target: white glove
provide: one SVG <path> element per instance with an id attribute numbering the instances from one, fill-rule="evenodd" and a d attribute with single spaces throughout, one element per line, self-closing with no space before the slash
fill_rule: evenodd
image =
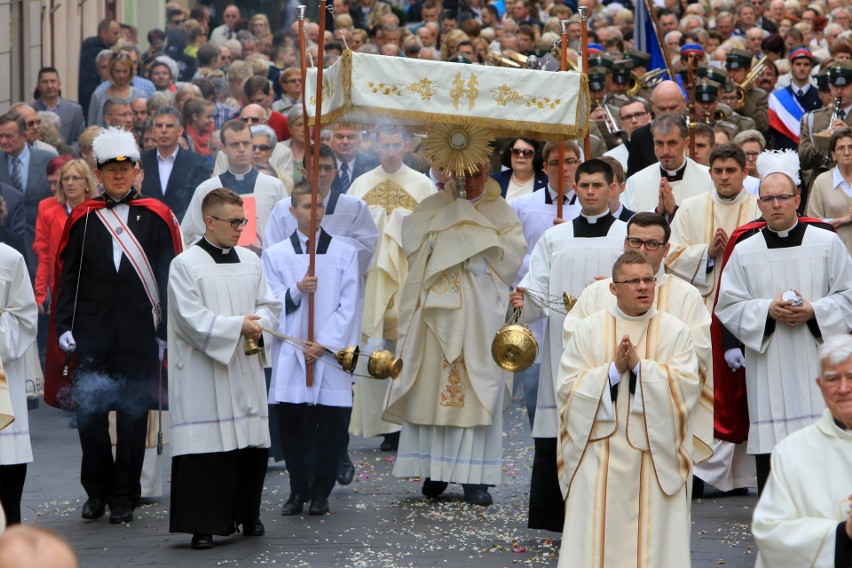
<path id="1" fill-rule="evenodd" d="M 746 361 L 742 351 L 740 348 L 732 348 L 725 351 L 724 358 L 731 371 L 736 371 L 746 365 Z"/>
<path id="2" fill-rule="evenodd" d="M 59 344 L 62 350 L 68 353 L 75 351 L 76 347 L 76 343 L 74 339 L 71 331 L 67 331 L 60 336 L 59 340 Z"/>
<path id="3" fill-rule="evenodd" d="M 162 340 L 158 337 L 155 337 L 158 347 L 158 352 L 159 360 L 162 361 L 164 357 L 165 352 L 167 348 L 167 341 Z"/>

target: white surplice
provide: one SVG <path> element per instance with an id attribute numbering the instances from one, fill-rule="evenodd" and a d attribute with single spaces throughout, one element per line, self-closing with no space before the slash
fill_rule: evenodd
<path id="1" fill-rule="evenodd" d="M 806 323 L 792 327 L 778 323 L 770 335 L 765 334 L 771 301 L 786 290 L 795 289 L 812 305 L 821 336 L 849 333 L 852 326 L 852 261 L 842 241 L 831 231 L 810 225 L 798 225 L 789 231 L 765 237 L 766 229 L 737 243 L 722 274 L 715 313 L 723 325 L 745 346 L 747 395 L 750 425 L 747 450 L 751 454 L 770 454 L 776 444 L 790 434 L 820 419 L 825 408 L 824 400 L 813 379 L 819 374 L 820 366 L 817 350 L 820 344 Z M 787 239 L 794 229 L 805 229 L 800 246 L 768 248 L 766 238 Z"/>
<path id="2" fill-rule="evenodd" d="M 10 465 L 28 463 L 33 461 L 29 430 L 26 384 L 30 380 L 34 386 L 38 375 L 41 371 L 38 367 L 38 359 L 31 356 L 31 350 L 36 349 L 36 333 L 38 312 L 35 298 L 25 262 L 21 254 L 5 244 L 0 243 L 0 355 L 5 373 L 15 418 L 11 425 L 0 431 L 0 465 Z"/>
<path id="3" fill-rule="evenodd" d="M 521 287 L 561 299 L 564 291 L 576 298 L 596 276 L 610 274 L 614 263 L 624 250 L 624 239 L 626 235 L 626 223 L 614 219 L 605 237 L 588 238 L 575 236 L 574 223 L 568 222 L 547 229 L 533 250 L 529 265 L 529 270 L 520 283 Z M 556 377 L 563 348 L 562 334 L 564 315 L 550 309 L 537 307 L 527 294 L 524 303 L 523 313 L 527 322 L 547 318 L 547 327 L 541 353 L 541 364 L 535 416 L 532 434 L 534 438 L 555 438 L 557 434 Z"/>
<path id="4" fill-rule="evenodd" d="M 356 249 L 341 239 L 331 238 L 327 250 L 322 251 L 323 239 L 318 237 L 315 271 L 317 290 L 314 296 L 314 341 L 335 350 L 357 344 L 361 318 L 357 308 L 359 300 L 360 279 Z M 353 376 L 339 368 L 331 355 L 322 358 L 313 365 L 313 384 L 309 388 L 306 383 L 306 365 L 303 351 L 288 342 L 273 337 L 271 351 L 273 372 L 269 393 L 269 403 L 307 404 L 341 407 L 352 406 L 352 386 Z M 309 255 L 304 247 L 305 236 L 297 232 L 300 241 L 299 250 L 294 247 L 292 237 L 284 240 L 264 251 L 262 260 L 269 284 L 275 296 L 285 305 L 274 327 L 280 333 L 306 340 L 308 335 L 308 297 L 297 292 L 296 283 L 303 279 L 308 269 Z"/>
<path id="5" fill-rule="evenodd" d="M 833 568 L 835 564 L 835 532 L 839 524 L 848 518 L 849 502 L 848 497 L 852 491 L 852 431 L 839 428 L 827 410 L 818 422 L 790 435 L 776 446 L 771 459 L 771 470 L 767 484 L 754 512 L 752 531 L 759 549 L 756 568 L 798 568 L 802 567 Z"/>
<path id="6" fill-rule="evenodd" d="M 558 394 L 560 433 L 557 461 L 565 502 L 565 522 L 559 560 L 559 568 L 598 566 L 606 568 L 671 567 L 690 567 L 690 504 L 687 485 L 692 463 L 692 436 L 688 435 L 688 422 L 701 393 L 698 366 L 688 327 L 670 315 L 651 308 L 645 315 L 631 318 L 616 308 L 600 311 L 578 324 L 560 362 Z M 612 399 L 609 372 L 620 340 L 628 334 L 640 358 L 634 394 L 629 391 L 630 370 L 621 375 L 616 401 Z"/>
<path id="7" fill-rule="evenodd" d="M 223 452 L 250 447 L 268 448 L 270 444 L 265 378 L 262 358 L 257 355 L 245 355 L 246 343 L 241 334 L 244 316 L 254 314 L 260 316 L 259 324 L 263 327 L 274 327 L 281 306 L 268 288 L 258 255 L 239 246 L 233 249 L 239 256 L 240 263 L 217 264 L 201 246 L 192 246 L 175 258 L 170 267 L 168 308 L 169 380 L 172 455 Z"/>
<path id="8" fill-rule="evenodd" d="M 693 414 L 691 427 L 693 438 L 694 463 L 704 462 L 710 457 L 713 444 L 713 382 L 710 328 L 711 318 L 698 291 L 691 285 L 676 277 L 666 273 L 664 264 L 656 274 L 654 309 L 672 315 L 688 327 L 697 358 L 703 387 L 700 400 Z M 579 323 L 600 310 L 610 310 L 616 306 L 616 298 L 610 290 L 611 277 L 591 284 L 581 293 L 575 306 L 565 317 L 563 331 L 563 344 L 567 345 Z"/>
<path id="9" fill-rule="evenodd" d="M 659 202 L 659 186 L 662 176 L 659 161 L 630 176 L 627 180 L 626 189 L 621 200 L 625 207 L 637 212 L 654 210 Z M 676 204 L 680 205 L 687 198 L 712 191 L 714 187 L 709 174 L 709 168 L 695 162 L 689 158 L 685 158 L 686 164 L 683 179 L 670 182 Z"/>

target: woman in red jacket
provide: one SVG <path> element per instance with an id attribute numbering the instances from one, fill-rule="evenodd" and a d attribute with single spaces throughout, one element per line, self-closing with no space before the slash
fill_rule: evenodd
<path id="1" fill-rule="evenodd" d="M 35 294 L 40 313 L 45 313 L 48 294 L 53 289 L 56 254 L 68 215 L 73 208 L 97 194 L 95 181 L 91 170 L 85 161 L 79 159 L 68 162 L 61 168 L 55 196 L 40 201 L 36 225 L 36 232 L 33 249 L 39 259 L 35 281 Z"/>

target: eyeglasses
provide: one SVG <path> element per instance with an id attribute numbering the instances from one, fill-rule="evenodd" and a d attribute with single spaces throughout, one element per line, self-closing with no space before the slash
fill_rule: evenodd
<path id="1" fill-rule="evenodd" d="M 510 151 L 513 156 L 520 156 L 529 157 L 534 156 L 535 150 L 531 149 L 512 148 Z"/>
<path id="2" fill-rule="evenodd" d="M 566 158 L 564 161 L 564 167 L 572 167 L 578 164 L 579 160 L 571 158 Z M 552 160 L 547 163 L 548 167 L 554 168 L 559 166 L 559 160 Z"/>
<path id="3" fill-rule="evenodd" d="M 36 126 L 39 124 L 39 120 L 35 119 L 34 119 L 26 122 L 27 126 L 31 127 Z"/>
<path id="4" fill-rule="evenodd" d="M 117 52 L 111 57 L 115 60 L 131 59 L 130 58 L 132 57 L 128 54 L 123 52 Z"/>
<path id="5" fill-rule="evenodd" d="M 782 204 L 786 203 L 796 197 L 795 195 L 776 195 L 774 196 L 762 196 L 758 197 L 759 201 L 765 204 L 771 204 L 777 201 Z"/>
<path id="6" fill-rule="evenodd" d="M 173 20 L 172 23 L 174 25 L 180 25 L 184 24 L 185 20 L 183 19 L 176 19 L 178 20 Z"/>
<path id="7" fill-rule="evenodd" d="M 77 175 L 69 175 L 61 177 L 61 182 L 64 183 L 73 182 L 71 181 L 76 182 L 80 181 L 84 179 L 84 177 Z"/>
<path id="8" fill-rule="evenodd" d="M 637 286 L 641 283 L 649 286 L 653 285 L 656 281 L 656 277 L 646 277 L 642 278 L 637 278 L 620 281 L 613 281 L 613 283 L 618 284 L 625 284 L 631 286 Z"/>
<path id="9" fill-rule="evenodd" d="M 748 159 L 752 160 L 756 159 L 759 155 L 761 153 L 757 152 L 745 152 L 745 154 Z"/>
<path id="10" fill-rule="evenodd" d="M 218 221 L 229 223 L 232 229 L 239 229 L 245 227 L 249 220 L 245 218 L 235 219 L 223 219 L 216 216 L 211 215 L 212 218 Z"/>
<path id="11" fill-rule="evenodd" d="M 255 124 L 256 123 L 262 123 L 264 119 L 257 117 L 242 117 L 239 119 L 243 121 L 243 122 Z"/>
<path id="12" fill-rule="evenodd" d="M 257 152 L 258 151 L 264 152 L 272 150 L 272 147 L 268 145 L 253 145 L 252 147 L 253 151 Z"/>
<path id="13" fill-rule="evenodd" d="M 643 246 L 644 246 L 647 251 L 652 252 L 658 250 L 661 246 L 665 244 L 657 241 L 650 240 L 646 241 L 635 237 L 629 237 L 625 239 L 627 243 L 631 248 L 638 249 Z"/>
<path id="14" fill-rule="evenodd" d="M 284 81 L 285 84 L 301 83 L 303 81 L 299 78 L 292 78 L 294 79 L 289 79 Z"/>
<path id="15" fill-rule="evenodd" d="M 648 114 L 647 111 L 640 111 L 628 115 L 622 116 L 621 119 L 623 121 L 630 121 L 636 119 L 638 119 Z"/>
<path id="16" fill-rule="evenodd" d="M 852 146 L 837 146 L 834 151 L 836 153 L 848 153 L 852 152 Z"/>

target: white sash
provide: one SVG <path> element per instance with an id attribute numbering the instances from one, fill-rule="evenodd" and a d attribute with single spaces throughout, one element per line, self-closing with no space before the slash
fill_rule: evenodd
<path id="1" fill-rule="evenodd" d="M 145 252 L 129 228 L 112 209 L 100 209 L 95 212 L 112 237 L 119 245 L 139 277 L 152 306 L 152 313 L 154 328 L 157 329 L 161 320 L 159 291 L 154 274 Z"/>

